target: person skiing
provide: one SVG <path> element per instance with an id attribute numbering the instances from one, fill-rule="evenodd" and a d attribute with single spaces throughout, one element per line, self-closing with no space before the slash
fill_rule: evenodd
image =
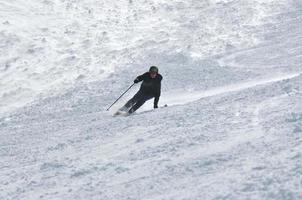
<path id="1" fill-rule="evenodd" d="M 161 93 L 161 82 L 163 77 L 159 74 L 159 69 L 155 66 L 151 66 L 148 72 L 145 73 L 137 77 L 134 81 L 135 84 L 141 82 L 142 80 L 142 83 L 138 92 L 121 108 L 117 111 L 116 115 L 123 114 L 130 114 L 134 112 L 138 109 L 147 101 L 153 98 L 154 98 L 154 109 L 158 108 L 158 104 Z"/>

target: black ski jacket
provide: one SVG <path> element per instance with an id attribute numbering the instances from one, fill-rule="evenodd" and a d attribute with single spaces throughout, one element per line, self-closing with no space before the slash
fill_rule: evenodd
<path id="1" fill-rule="evenodd" d="M 137 83 L 141 81 L 143 81 L 140 88 L 140 92 L 150 95 L 154 96 L 155 97 L 154 102 L 154 107 L 157 107 L 158 105 L 159 98 L 161 94 L 161 82 L 163 78 L 160 74 L 157 74 L 156 78 L 151 78 L 150 74 L 151 73 L 147 72 L 137 77 L 134 82 Z"/>

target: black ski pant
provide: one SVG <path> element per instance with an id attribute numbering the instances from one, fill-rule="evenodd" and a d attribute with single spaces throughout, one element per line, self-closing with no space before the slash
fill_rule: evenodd
<path id="1" fill-rule="evenodd" d="M 125 109 L 130 110 L 127 112 L 132 113 L 134 112 L 139 108 L 147 101 L 155 97 L 153 96 L 155 95 L 145 93 L 141 91 L 139 91 L 124 105 Z"/>

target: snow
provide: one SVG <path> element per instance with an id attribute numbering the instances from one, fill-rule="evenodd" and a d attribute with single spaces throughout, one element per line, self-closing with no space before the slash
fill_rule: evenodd
<path id="1" fill-rule="evenodd" d="M 302 5 L 300 1 L 254 0 L 165 1 L 153 0 L 136 2 L 132 1 L 59 0 L 29 1 L 14 0 L 0 2 L 0 173 L 0 199 L 210 199 L 255 199 L 294 200 L 302 199 L 302 49 Z M 150 65 L 157 65 L 163 77 L 160 105 L 170 105 L 152 111 L 152 100 L 136 113 L 128 117 L 113 117 L 112 113 L 126 102 L 139 88 L 138 83 L 109 112 L 105 111 L 113 101 L 132 84 L 133 79 L 147 70 Z"/>
<path id="2" fill-rule="evenodd" d="M 164 96 L 163 94 L 163 99 L 165 100 L 161 101 L 166 105 L 181 105 L 196 101 L 202 98 L 209 97 L 225 93 L 234 92 L 251 88 L 262 85 L 269 84 L 276 82 L 278 82 L 296 77 L 302 75 L 298 73 L 294 74 L 285 74 L 279 77 L 270 78 L 261 80 L 255 80 L 247 82 L 233 84 L 233 85 L 224 86 L 217 88 L 212 89 L 210 90 L 202 91 L 186 92 L 182 91 L 178 93 L 169 93 L 169 96 Z"/>

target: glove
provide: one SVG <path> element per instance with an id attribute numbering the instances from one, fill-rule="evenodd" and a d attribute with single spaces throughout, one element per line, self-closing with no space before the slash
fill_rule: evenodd
<path id="1" fill-rule="evenodd" d="M 154 105 L 154 109 L 157 109 L 158 107 L 158 105 Z"/>
<path id="2" fill-rule="evenodd" d="M 140 80 L 136 79 L 135 78 L 134 83 L 138 83 L 139 81 Z"/>

